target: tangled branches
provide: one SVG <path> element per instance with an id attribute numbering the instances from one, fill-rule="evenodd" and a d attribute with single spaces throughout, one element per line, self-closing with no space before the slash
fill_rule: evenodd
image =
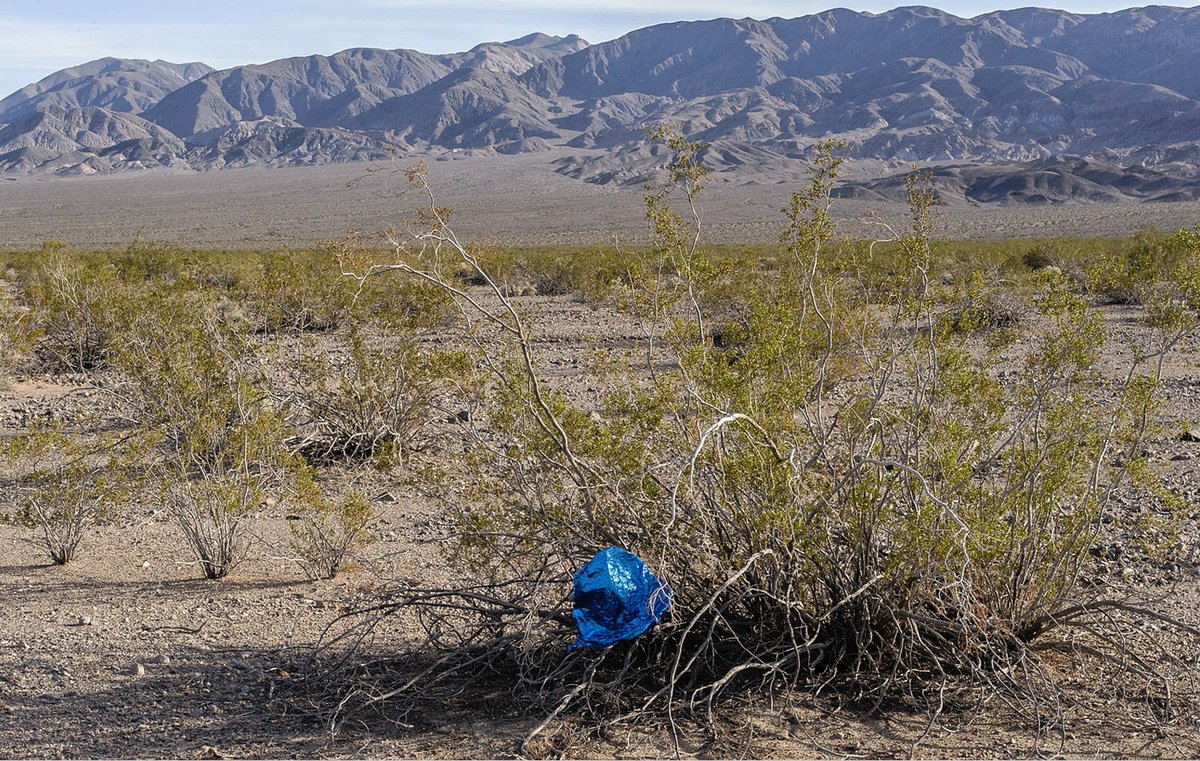
<path id="1" fill-rule="evenodd" d="M 668 132 L 659 135 L 684 158 L 672 166 L 671 185 L 645 199 L 659 261 L 628 301 L 650 338 L 643 354 L 619 358 L 610 391 L 596 409 L 581 407 L 547 385 L 539 368 L 527 319 L 489 275 L 478 251 L 458 241 L 419 166 L 408 179 L 429 200 L 408 236 L 393 235 L 398 261 L 359 276 L 398 272 L 440 286 L 455 302 L 480 369 L 487 419 L 474 433 L 480 477 L 475 499 L 453 507 L 458 525 L 449 558 L 463 583 L 446 589 L 405 589 L 355 619 L 357 627 L 331 638 L 324 653 L 358 646 L 380 621 L 421 631 L 421 669 L 390 685 L 362 682 L 339 702 L 340 713 L 384 704 L 394 716 L 463 688 L 460 679 L 497 671 L 546 716 L 534 735 L 567 714 L 607 727 L 653 718 L 710 720 L 724 698 L 749 691 L 775 695 L 799 689 L 872 708 L 899 700 L 938 713 L 1001 695 L 1045 722 L 1056 709 L 1045 653 L 1069 650 L 1121 668 L 1175 718 L 1195 704 L 1194 674 L 1182 692 L 1168 690 L 1165 672 L 1190 675 L 1199 631 L 1157 615 L 1191 649 L 1165 646 L 1153 661 L 1140 660 L 1126 621 L 1148 611 L 1082 581 L 1088 555 L 1116 489 L 1153 478 L 1139 454 L 1150 432 L 1162 357 L 1195 322 L 1162 325 L 1115 388 L 1102 384 L 1093 368 L 1107 340 L 1102 321 L 1063 280 L 1047 279 L 1037 299 L 1038 327 L 1016 362 L 1016 382 L 1001 383 L 998 368 L 1011 343 L 954 329 L 938 314 L 939 295 L 930 275 L 934 197 L 914 178 L 910 183 L 911 230 L 891 236 L 900 256 L 887 282 L 863 286 L 837 247 L 829 206 L 838 164 L 832 144 L 821 146 L 810 184 L 792 198 L 783 243 L 789 258 L 767 281 L 753 283 L 717 347 L 710 318 L 724 272 L 705 266 L 696 246 L 702 221 L 696 201 L 705 176 L 694 149 Z M 647 635 L 602 651 L 564 651 L 572 634 L 570 590 L 573 571 L 608 544 L 639 554 L 674 591 L 669 614 Z M 691 215 L 670 211 L 671 192 L 683 192 Z M 462 286 L 462 267 L 479 286 Z"/>

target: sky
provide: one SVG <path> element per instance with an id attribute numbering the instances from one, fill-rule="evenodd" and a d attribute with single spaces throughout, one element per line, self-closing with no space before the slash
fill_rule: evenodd
<path id="1" fill-rule="evenodd" d="M 557 35 L 578 34 L 593 43 L 612 39 L 637 28 L 670 21 L 733 17 L 798 17 L 840 5 L 835 0 L 822 3 L 811 0 L 503 0 L 444 0 L 202 0 L 188 3 L 165 0 L 0 0 L 0 98 L 59 69 L 104 57 L 162 59 L 178 63 L 200 61 L 219 68 L 298 55 L 329 54 L 352 47 L 410 48 L 433 54 L 466 50 L 481 42 L 514 39 L 535 31 Z M 1006 5 L 977 0 L 894 0 L 890 2 L 867 1 L 840 4 L 858 11 L 882 12 L 898 5 L 922 2 L 966 18 L 1000 8 L 1045 4 L 1080 13 L 1106 12 L 1138 4 L 1132 0 L 1074 0 L 1064 3 L 1040 3 L 1034 0 Z"/>

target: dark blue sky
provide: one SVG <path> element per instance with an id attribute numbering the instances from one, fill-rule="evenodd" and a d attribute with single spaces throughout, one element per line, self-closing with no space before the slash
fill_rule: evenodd
<path id="1" fill-rule="evenodd" d="M 61 68 L 108 56 L 170 60 L 174 62 L 201 61 L 220 68 L 296 55 L 334 52 L 351 47 L 414 48 L 431 54 L 466 50 L 480 42 L 513 39 L 534 31 L 560 35 L 576 33 L 594 43 L 611 39 L 635 28 L 668 21 L 723 17 L 794 17 L 835 7 L 837 3 L 761 0 L 496 0 L 492 2 L 407 0 L 201 0 L 185 3 L 172 0 L 48 0 L 0 0 L 0 97 Z M 1032 2 L 1003 6 L 968 0 L 936 4 L 938 8 L 963 16 L 972 16 L 1002 7 L 1018 7 Z M 1076 12 L 1102 12 L 1128 7 L 1131 3 L 1079 0 L 1060 6 Z M 849 4 L 852 9 L 879 12 L 902 3 L 869 1 Z"/>

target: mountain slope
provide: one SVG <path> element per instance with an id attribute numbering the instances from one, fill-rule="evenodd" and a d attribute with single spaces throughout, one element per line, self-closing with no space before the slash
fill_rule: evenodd
<path id="1" fill-rule="evenodd" d="M 368 49 L 352 49 L 330 56 L 317 55 L 279 60 L 267 64 L 243 66 L 212 73 L 173 92 L 146 111 L 145 117 L 184 138 L 202 135 L 235 122 L 273 117 L 291 119 L 307 126 L 335 126 L 348 114 L 364 109 L 362 102 L 378 102 L 389 97 L 414 91 L 445 76 L 451 70 L 434 57 L 412 51 L 388 51 Z"/>
<path id="2" fill-rule="evenodd" d="M 153 61 L 110 58 L 101 59 L 59 71 L 0 100 L 0 123 L 12 120 L 30 112 L 54 106 L 69 108 L 82 107 L 103 107 L 118 113 L 139 113 L 156 103 L 169 93 L 213 71 L 212 67 L 202 63 L 176 64 L 160 60 Z"/>
<path id="3" fill-rule="evenodd" d="M 467 68 L 453 73 L 433 84 L 414 93 L 389 100 L 356 118 L 351 124 L 357 128 L 392 130 L 407 137 L 447 146 L 485 146 L 533 138 L 559 138 L 562 134 L 549 122 L 548 103 L 518 85 L 514 77 L 489 69 Z"/>
<path id="4" fill-rule="evenodd" d="M 931 185 L 945 202 L 952 204 L 990 204 L 1108 202 L 1132 199 L 1147 201 L 1190 201 L 1200 199 L 1200 173 L 1185 178 L 1147 168 L 1129 168 L 1094 160 L 1076 159 L 1051 159 L 1033 163 L 985 166 L 971 165 L 954 165 L 935 168 L 931 174 Z M 840 197 L 886 199 L 903 203 L 906 198 L 905 175 L 897 174 L 875 180 L 849 182 L 835 192 Z"/>
<path id="5" fill-rule="evenodd" d="M 0 128 L 0 171 L 81 171 L 87 173 L 111 170 L 115 168 L 143 168 L 181 163 L 187 150 L 183 142 L 170 132 L 135 115 L 117 113 L 96 107 L 70 108 L 52 106 L 29 113 Z"/>

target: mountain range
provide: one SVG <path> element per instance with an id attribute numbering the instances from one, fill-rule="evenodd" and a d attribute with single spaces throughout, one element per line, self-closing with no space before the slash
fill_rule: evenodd
<path id="1" fill-rule="evenodd" d="M 78 174 L 164 167 L 198 171 L 248 165 L 281 166 L 382 159 L 417 152 L 460 149 L 518 153 L 545 151 L 558 172 L 592 182 L 637 183 L 659 156 L 645 138 L 646 127 L 666 122 L 706 145 L 705 163 L 749 174 L 808 158 L 817 139 L 844 139 L 846 155 L 879 179 L 858 179 L 854 193 L 888 195 L 896 185 L 893 175 L 912 163 L 935 165 L 947 187 L 979 202 L 1196 198 L 1200 192 L 1200 8 L 1151 7 L 1088 15 L 1036 8 L 995 12 L 967 19 L 928 7 L 903 7 L 879 15 L 838 9 L 793 19 L 723 19 L 655 25 L 600 44 L 539 34 L 447 55 L 363 48 L 216 70 L 204 64 L 106 58 L 55 73 L 0 100 L 0 172 Z M 1004 184 L 1015 172 L 1027 180 Z"/>

